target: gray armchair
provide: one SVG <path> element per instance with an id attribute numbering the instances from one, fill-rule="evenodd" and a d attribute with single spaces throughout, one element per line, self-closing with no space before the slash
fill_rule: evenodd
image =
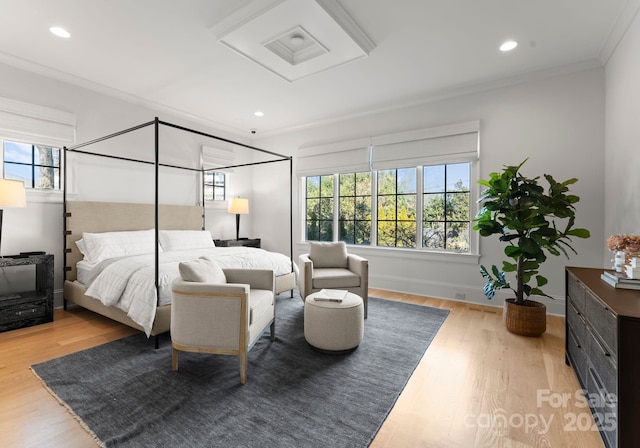
<path id="1" fill-rule="evenodd" d="M 364 306 L 364 317 L 367 318 L 368 304 L 368 260 L 355 254 L 348 254 L 344 241 L 334 243 L 309 243 L 309 254 L 303 254 L 299 256 L 299 268 L 298 287 L 303 300 L 311 293 L 324 289 L 338 289 L 347 290 L 363 298 Z"/>
<path id="2" fill-rule="evenodd" d="M 180 264 L 181 277 L 174 280 L 172 284 L 173 299 L 171 313 L 172 368 L 175 372 L 178 368 L 178 352 L 183 351 L 240 356 L 240 377 L 242 385 L 246 382 L 247 372 L 247 354 L 259 337 L 270 327 L 271 341 L 275 340 L 275 307 L 274 274 L 273 270 L 249 269 L 222 269 L 213 261 L 200 259 Z"/>

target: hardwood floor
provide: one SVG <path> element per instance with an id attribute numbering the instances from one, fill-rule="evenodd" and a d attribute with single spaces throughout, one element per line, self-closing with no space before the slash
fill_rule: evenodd
<path id="1" fill-rule="evenodd" d="M 594 423 L 590 413 L 575 396 L 580 387 L 573 372 L 564 362 L 564 319 L 549 315 L 547 332 L 540 338 L 523 338 L 508 333 L 502 326 L 500 309 L 477 305 L 371 289 L 371 296 L 449 309 L 450 313 L 373 442 L 371 448 L 444 447 L 604 447 L 599 434 L 592 430 Z M 93 439 L 59 402 L 50 395 L 30 370 L 31 365 L 133 334 L 134 330 L 82 309 L 56 310 L 54 322 L 38 326 L 0 334 L 0 447 L 47 447 L 81 448 L 98 446 Z"/>

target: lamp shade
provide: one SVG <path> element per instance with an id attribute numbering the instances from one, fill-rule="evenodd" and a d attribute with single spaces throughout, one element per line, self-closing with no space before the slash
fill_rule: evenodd
<path id="1" fill-rule="evenodd" d="M 0 207 L 26 207 L 26 195 L 23 181 L 0 179 Z"/>
<path id="2" fill-rule="evenodd" d="M 249 214 L 249 202 L 247 198 L 237 198 L 231 198 L 229 202 L 228 209 L 228 213 L 239 214 Z"/>

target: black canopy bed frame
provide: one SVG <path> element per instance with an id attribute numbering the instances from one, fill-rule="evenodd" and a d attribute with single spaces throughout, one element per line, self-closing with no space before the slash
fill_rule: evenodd
<path id="1" fill-rule="evenodd" d="M 289 162 L 289 216 L 291 273 L 276 278 L 276 289 L 278 293 L 291 290 L 295 287 L 295 276 L 293 258 L 293 176 L 292 157 L 160 120 L 156 117 L 151 121 L 83 143 L 63 148 L 63 174 L 64 252 L 64 308 L 73 303 L 142 331 L 144 329 L 117 307 L 103 305 L 100 301 L 84 295 L 84 286 L 75 281 L 77 275 L 76 264 L 83 257 L 75 243 L 81 238 L 83 232 L 99 232 L 155 229 L 155 283 L 156 313 L 150 335 L 155 336 L 156 348 L 159 343 L 158 336 L 170 329 L 170 305 L 160 305 L 159 282 L 159 230 L 205 230 L 205 195 L 204 180 L 206 172 L 282 162 Z M 154 165 L 155 187 L 153 204 L 122 203 L 87 201 L 67 201 L 68 166 L 67 159 L 68 153 L 73 153 L 119 160 L 128 162 Z M 205 169 L 160 163 L 160 130 L 161 126 L 223 142 L 263 154 L 274 159 Z M 192 206 L 161 204 L 159 199 L 160 167 L 164 167 L 199 172 L 201 183 L 201 204 Z M 154 162 L 94 152 L 84 148 L 151 126 L 154 130 Z"/>

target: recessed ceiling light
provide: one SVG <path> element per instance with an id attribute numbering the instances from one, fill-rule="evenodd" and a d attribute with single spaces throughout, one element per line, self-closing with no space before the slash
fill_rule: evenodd
<path id="1" fill-rule="evenodd" d="M 260 117 L 264 116 L 264 113 L 261 111 L 258 111 L 254 112 L 254 114 L 256 117 Z"/>
<path id="2" fill-rule="evenodd" d="M 511 40 L 504 42 L 500 47 L 500 51 L 507 52 L 505 51 L 510 51 L 517 47 L 518 45 L 518 43 L 516 41 Z"/>
<path id="3" fill-rule="evenodd" d="M 61 27 L 54 26 L 49 28 L 50 32 L 59 37 L 66 38 L 70 38 L 71 34 L 65 29 Z"/>

